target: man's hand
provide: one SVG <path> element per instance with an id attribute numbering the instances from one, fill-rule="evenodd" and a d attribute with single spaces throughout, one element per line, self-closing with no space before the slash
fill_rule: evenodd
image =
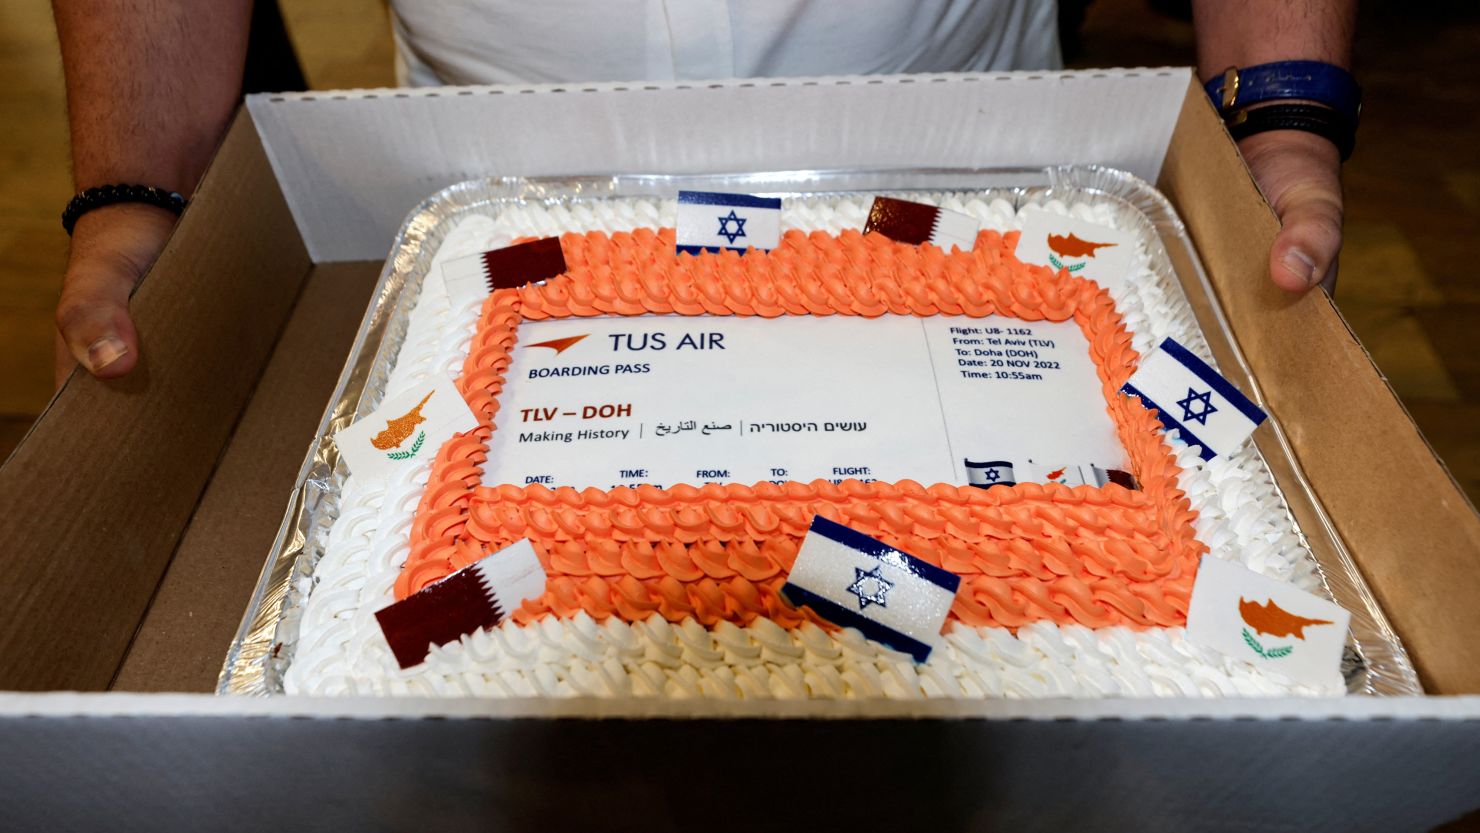
<path id="1" fill-rule="evenodd" d="M 120 204 L 100 208 L 81 216 L 76 225 L 56 317 L 59 334 L 56 359 L 56 380 L 59 387 L 78 363 L 99 378 L 116 378 L 133 370 L 140 353 L 137 335 L 129 316 L 128 303 L 132 290 L 163 248 L 176 219 L 170 211 L 144 204 Z"/>
<path id="2" fill-rule="evenodd" d="M 1240 148 L 1258 184 L 1279 217 L 1283 227 L 1275 239 L 1269 261 L 1270 275 L 1277 285 L 1289 291 L 1302 292 L 1322 284 L 1329 290 L 1334 287 L 1338 254 L 1341 246 L 1343 213 L 1339 153 L 1335 145 L 1319 136 L 1301 131 L 1283 130 L 1257 134 L 1240 141 Z"/>
<path id="3" fill-rule="evenodd" d="M 1303 292 L 1321 283 L 1332 289 L 1341 239 L 1342 205 L 1339 152 L 1329 140 L 1300 131 L 1284 130 L 1254 134 L 1238 144 L 1259 186 L 1279 217 L 1283 227 L 1273 243 L 1269 266 L 1273 281 L 1285 290 Z M 1317 60 L 1350 69 L 1357 0 L 1193 0 L 1200 78 L 1205 81 L 1229 69 L 1287 60 Z"/>

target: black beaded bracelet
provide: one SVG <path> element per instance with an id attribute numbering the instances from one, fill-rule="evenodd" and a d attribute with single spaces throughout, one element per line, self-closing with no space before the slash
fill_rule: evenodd
<path id="1" fill-rule="evenodd" d="M 1288 129 L 1310 132 L 1330 140 L 1339 150 L 1341 161 L 1345 162 L 1354 151 L 1356 126 L 1340 113 L 1326 106 L 1306 103 L 1277 103 L 1243 109 L 1226 117 L 1227 127 L 1233 138 L 1239 140 L 1263 132 Z"/>
<path id="2" fill-rule="evenodd" d="M 62 226 L 70 237 L 79 218 L 88 212 L 105 206 L 122 203 L 144 203 L 171 211 L 177 215 L 182 213 L 188 201 L 179 193 L 145 185 L 111 184 L 87 189 L 73 197 L 66 207 L 61 217 Z"/>

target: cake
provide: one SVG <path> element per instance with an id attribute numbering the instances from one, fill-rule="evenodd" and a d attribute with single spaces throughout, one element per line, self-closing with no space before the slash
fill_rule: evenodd
<path id="1" fill-rule="evenodd" d="M 973 250 L 948 252 L 862 234 L 870 197 L 786 200 L 781 244 L 770 252 L 675 255 L 672 200 L 616 199 L 503 207 L 495 216 L 468 215 L 447 235 L 431 266 L 531 238 L 559 236 L 569 270 L 544 284 L 497 291 L 486 300 L 454 309 L 436 279 L 425 282 L 384 393 L 391 398 L 442 372 L 452 376 L 482 425 L 383 481 L 346 478 L 323 555 L 299 586 L 290 621 L 284 689 L 290 693 L 473 696 L 824 697 L 1238 696 L 1342 693 L 1299 685 L 1189 643 L 1181 631 L 1199 558 L 1206 553 L 1317 593 L 1322 583 L 1262 460 L 1251 446 L 1209 461 L 1161 430 L 1153 414 L 1117 392 L 1140 358 L 1166 336 L 1208 354 L 1188 305 L 1152 271 L 1146 242 L 1140 243 L 1131 277 L 1112 294 L 1091 281 L 1016 261 L 1018 213 L 1008 202 L 940 193 L 910 198 L 976 217 L 983 229 Z M 511 355 L 527 323 L 618 316 L 716 316 L 1002 316 L 1023 321 L 1074 322 L 1085 336 L 1107 413 L 1139 487 L 1025 483 L 1001 487 L 848 478 L 577 488 L 487 480 L 490 442 L 508 435 Z M 939 648 L 922 664 L 787 603 L 778 591 L 812 516 L 824 515 L 962 577 Z M 544 594 L 525 600 L 502 624 L 436 648 L 418 666 L 400 669 L 376 625 L 375 612 L 522 538 L 532 542 L 549 577 Z M 1046 203 L 1039 208 L 1110 226 L 1120 221 L 1106 205 Z"/>

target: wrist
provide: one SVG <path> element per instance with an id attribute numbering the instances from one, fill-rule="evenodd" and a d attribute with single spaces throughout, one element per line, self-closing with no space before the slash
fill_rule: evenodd
<path id="1" fill-rule="evenodd" d="M 1319 135 L 1300 130 L 1273 130 L 1241 138 L 1237 143 L 1241 153 L 1253 168 L 1271 154 L 1289 154 L 1293 152 L 1335 170 L 1341 165 L 1340 152 L 1332 142 Z"/>
<path id="2" fill-rule="evenodd" d="M 80 218 L 101 208 L 118 204 L 138 204 L 151 205 L 178 215 L 182 213 L 186 205 L 186 200 L 179 192 L 168 191 L 158 187 L 135 184 L 112 184 L 90 188 L 76 194 L 68 203 L 61 216 L 61 225 L 70 236 Z"/>
<path id="3" fill-rule="evenodd" d="M 1266 132 L 1305 131 L 1321 137 L 1338 149 L 1340 162 L 1349 157 L 1354 147 L 1361 105 L 1361 90 L 1348 69 L 1329 63 L 1307 60 L 1288 60 L 1242 67 L 1233 66 L 1208 80 L 1205 89 L 1234 138 L 1239 141 Z"/>
<path id="4" fill-rule="evenodd" d="M 1252 65 L 1232 66 L 1208 79 L 1203 86 L 1217 110 L 1226 117 L 1251 107 L 1278 102 L 1302 102 L 1327 108 L 1337 114 L 1354 129 L 1359 119 L 1362 92 L 1353 75 L 1343 66 L 1316 60 L 1282 60 Z"/>
<path id="5" fill-rule="evenodd" d="M 69 261 L 73 265 L 81 261 L 103 259 L 118 261 L 136 275 L 143 275 L 163 248 L 178 219 L 171 211 L 151 205 L 138 203 L 120 203 L 101 207 L 89 212 L 78 219 L 73 233 Z"/>
<path id="6" fill-rule="evenodd" d="M 1355 144 L 1355 135 L 1349 124 L 1328 109 L 1314 104 L 1291 102 L 1279 102 L 1247 108 L 1226 120 L 1227 129 L 1234 139 L 1241 142 L 1256 135 L 1271 132 L 1287 133 L 1303 132 L 1319 138 L 1337 151 L 1337 162 L 1343 162 L 1351 155 Z"/>

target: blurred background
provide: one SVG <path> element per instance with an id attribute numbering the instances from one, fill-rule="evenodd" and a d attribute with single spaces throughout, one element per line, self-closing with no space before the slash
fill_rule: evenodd
<path id="1" fill-rule="evenodd" d="M 1480 243 L 1480 35 L 1480 3 L 1469 0 L 1364 3 L 1358 29 L 1355 70 L 1366 94 L 1357 151 L 1346 167 L 1347 219 L 1337 298 L 1346 319 L 1474 502 L 1480 503 L 1480 282 L 1470 248 Z M 68 241 L 59 225 L 58 214 L 71 195 L 62 75 L 48 0 L 3 0 L 0 4 L 0 240 L 0 460 L 7 456 L 52 396 L 53 313 Z M 253 63 L 245 86 L 258 90 L 372 87 L 393 85 L 392 48 L 383 0 L 258 0 Z M 1186 0 L 1062 0 L 1064 54 L 1071 67 L 1191 65 L 1195 56 Z M 1377 482 L 1401 482 L 1402 473 L 1385 472 Z"/>

